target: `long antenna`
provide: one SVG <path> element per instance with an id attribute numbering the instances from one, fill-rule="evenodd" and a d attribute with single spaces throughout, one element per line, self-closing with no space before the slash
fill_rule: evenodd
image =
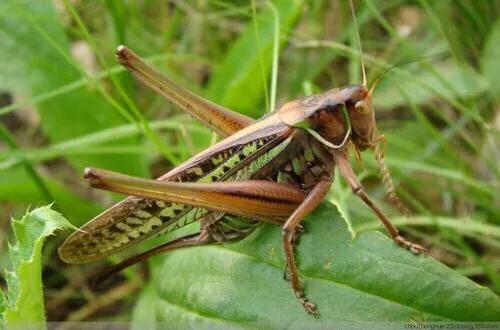
<path id="1" fill-rule="evenodd" d="M 361 44 L 360 35 L 359 31 L 353 3 L 353 0 L 349 1 L 355 29 L 360 56 L 362 69 L 363 79 L 363 86 L 367 87 L 367 81 L 365 68 L 364 55 Z"/>

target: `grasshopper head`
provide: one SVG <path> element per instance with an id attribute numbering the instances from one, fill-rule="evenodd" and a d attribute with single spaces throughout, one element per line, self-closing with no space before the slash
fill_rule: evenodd
<path id="1" fill-rule="evenodd" d="M 374 110 L 372 105 L 371 92 L 363 85 L 353 85 L 337 89 L 333 89 L 324 93 L 311 96 L 303 99 L 302 105 L 304 106 L 301 115 L 313 130 L 319 133 L 327 140 L 335 145 L 343 145 L 350 139 L 359 150 L 364 150 L 375 146 L 378 140 L 378 134 L 376 126 Z M 297 113 L 297 107 L 290 107 Z"/>
<path id="2" fill-rule="evenodd" d="M 341 88 L 333 89 L 323 93 L 313 95 L 287 103 L 277 111 L 281 120 L 288 125 L 294 127 L 307 128 L 311 133 L 316 132 L 328 142 L 324 142 L 328 146 L 334 145 L 340 147 L 344 145 L 350 138 L 359 150 L 364 150 L 374 145 L 377 133 L 370 92 L 362 85 L 354 85 Z"/>
<path id="3" fill-rule="evenodd" d="M 377 139 L 377 131 L 374 111 L 371 98 L 371 91 L 368 91 L 363 85 L 351 87 L 352 92 L 346 100 L 346 104 L 348 109 L 350 123 L 352 128 L 352 140 L 358 149 L 363 150 L 374 146 Z"/>

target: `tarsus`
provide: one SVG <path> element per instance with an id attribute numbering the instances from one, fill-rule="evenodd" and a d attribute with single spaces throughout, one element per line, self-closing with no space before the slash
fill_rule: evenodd
<path id="1" fill-rule="evenodd" d="M 383 144 L 385 145 L 385 139 L 381 139 L 381 141 L 375 145 L 374 153 L 379 169 L 389 202 L 400 212 L 404 215 L 408 217 L 410 213 L 409 209 L 405 205 L 398 196 L 389 171 L 385 163 L 384 158 L 384 152 L 380 145 Z"/>

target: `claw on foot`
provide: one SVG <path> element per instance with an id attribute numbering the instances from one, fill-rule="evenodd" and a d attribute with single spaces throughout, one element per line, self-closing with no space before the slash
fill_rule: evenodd
<path id="1" fill-rule="evenodd" d="M 297 245 L 298 241 L 300 237 L 300 235 L 304 233 L 304 227 L 302 225 L 298 225 L 295 230 L 292 236 L 291 241 L 293 245 Z"/>
<path id="2" fill-rule="evenodd" d="M 316 305 L 310 301 L 306 298 L 303 292 L 297 292 L 296 294 L 297 298 L 302 305 L 305 311 L 316 318 L 320 315 L 319 314 L 317 310 Z"/>
<path id="3" fill-rule="evenodd" d="M 299 234 L 300 234 L 304 233 L 305 229 L 304 230 L 304 226 L 299 224 L 295 229 L 295 231 Z"/>
<path id="4" fill-rule="evenodd" d="M 403 237 L 402 236 L 398 236 L 394 238 L 394 241 L 399 245 L 409 250 L 415 254 L 418 254 L 427 252 L 427 249 L 423 247 L 422 246 L 411 242 L 407 240 Z"/>

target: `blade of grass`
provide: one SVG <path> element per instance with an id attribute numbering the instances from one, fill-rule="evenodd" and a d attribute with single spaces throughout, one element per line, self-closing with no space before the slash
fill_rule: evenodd
<path id="1" fill-rule="evenodd" d="M 91 82 L 96 82 L 109 77 L 110 75 L 114 75 L 126 71 L 121 65 L 115 65 L 107 70 L 101 71 L 91 76 L 90 79 L 84 77 L 67 84 L 61 86 L 50 91 L 28 98 L 23 99 L 6 106 L 0 108 L 0 116 L 4 115 L 21 108 L 31 105 L 33 106 L 73 91 L 86 86 Z M 204 61 L 203 59 L 195 55 L 183 54 L 156 54 L 145 58 L 148 63 L 155 63 L 156 61 L 169 59 L 183 61 Z"/>
<path id="2" fill-rule="evenodd" d="M 437 176 L 446 178 L 452 180 L 461 182 L 468 186 L 475 188 L 488 194 L 492 196 L 496 196 L 496 190 L 489 184 L 475 179 L 470 177 L 465 174 L 452 169 L 443 168 L 419 162 L 413 162 L 406 159 L 400 159 L 391 157 L 387 157 L 387 162 L 389 165 L 394 166 L 401 168 L 430 173 Z"/>
<path id="3" fill-rule="evenodd" d="M 261 10 L 257 16 L 261 48 L 260 53 L 255 45 L 255 28 L 250 21 L 236 41 L 231 44 L 222 61 L 216 68 L 208 85 L 208 97 L 213 100 L 230 108 L 255 117 L 262 115 L 267 109 L 261 109 L 261 102 L 264 95 L 264 87 L 261 77 L 260 64 L 263 58 L 266 75 L 270 72 L 272 64 L 272 52 L 275 27 L 276 21 L 271 10 L 267 6 L 266 10 Z M 288 30 L 295 24 L 304 0 L 280 0 L 272 2 L 279 13 L 280 30 Z M 286 40 L 282 39 L 280 45 L 281 48 Z"/>
<path id="4" fill-rule="evenodd" d="M 126 19 L 127 14 L 124 2 L 120 0 L 106 0 L 106 4 L 108 11 L 111 15 L 113 26 L 114 31 L 116 35 L 116 38 L 120 44 L 125 43 L 125 37 L 126 31 L 125 27 L 127 22 Z"/>
<path id="5" fill-rule="evenodd" d="M 279 53 L 280 41 L 280 17 L 278 11 L 271 1 L 267 1 L 266 3 L 270 8 L 273 15 L 274 21 L 273 41 L 272 60 L 271 88 L 270 93 L 270 98 L 269 111 L 270 113 L 274 111 L 276 107 L 277 86 L 278 72 L 279 67 L 278 66 Z"/>
<path id="6" fill-rule="evenodd" d="M 411 42 L 409 42 L 407 38 L 402 38 L 387 20 L 383 16 L 382 14 L 373 3 L 372 0 L 367 0 L 366 2 L 369 9 L 373 12 L 376 19 L 384 28 L 389 34 L 393 40 L 396 40 L 406 48 L 409 48 L 412 52 L 416 51 Z M 425 61 L 420 61 L 424 69 L 435 77 L 447 88 L 454 94 L 459 95 L 459 94 L 455 87 L 450 84 L 435 68 Z M 429 128 L 432 133 L 437 133 L 429 124 L 428 122 L 422 114 L 416 104 L 405 89 L 397 85 L 407 102 L 411 101 L 412 109 L 419 120 Z M 434 111 L 435 114 L 439 116 L 448 123 L 449 126 L 455 126 L 457 121 L 450 120 L 439 111 L 436 107 L 431 107 Z M 477 145 L 461 130 L 458 131 L 462 134 L 461 135 L 471 148 L 477 151 Z M 439 140 L 444 141 L 440 134 L 434 134 Z M 453 153 L 452 148 L 446 148 Z M 445 147 L 448 143 L 443 143 Z M 463 73 L 461 75 L 463 78 Z"/>
<path id="7" fill-rule="evenodd" d="M 345 45 L 337 42 L 324 40 L 309 40 L 307 41 L 294 42 L 295 46 L 299 48 L 313 48 L 324 47 L 333 49 L 345 55 L 353 54 L 359 57 L 364 55 L 365 62 L 374 65 L 376 65 L 384 69 L 392 69 L 386 74 L 400 74 L 405 78 L 415 82 L 420 87 L 427 91 L 432 93 L 441 98 L 458 110 L 468 115 L 471 119 L 488 129 L 488 124 L 475 112 L 471 110 L 465 105 L 460 102 L 449 95 L 440 90 L 437 90 L 427 82 L 419 79 L 416 79 L 413 73 L 402 68 L 395 67 L 384 60 L 379 59 L 370 55 L 366 54 L 361 55 L 357 49 Z"/>
<path id="8" fill-rule="evenodd" d="M 461 267 L 454 269 L 458 272 L 467 277 L 478 276 L 484 275 L 484 271 L 481 267 L 475 266 L 464 266 L 466 267 Z M 493 267 L 495 268 L 497 272 L 500 272 L 500 261 L 496 260 L 491 261 Z"/>
<path id="9" fill-rule="evenodd" d="M 470 218 L 456 218 L 436 216 L 414 216 L 410 218 L 406 217 L 393 217 L 391 220 L 395 225 L 404 227 L 407 226 L 415 226 L 419 227 L 424 226 L 433 226 L 437 223 L 444 227 L 449 228 L 463 235 L 483 235 L 500 240 L 500 227 L 480 222 L 477 220 Z M 356 225 L 355 228 L 358 231 L 363 231 L 381 228 L 381 223 L 373 221 L 374 222 L 368 222 Z"/>
<path id="10" fill-rule="evenodd" d="M 2 46 L 0 66 L 2 72 L 1 83 L 4 89 L 15 95 L 40 95 L 70 83 L 81 77 L 79 73 L 40 33 L 33 25 L 33 21 L 55 40 L 61 49 L 70 49 L 70 43 L 55 8 L 51 2 L 29 1 L 0 1 L 0 11 L 5 10 L 10 14 L 0 16 L 0 36 Z M 95 86 L 62 94 L 45 102 L 35 108 L 40 117 L 40 126 L 45 136 L 52 142 L 58 142 L 104 128 L 122 124 L 123 119 L 99 94 Z M 144 159 L 131 159 L 121 155 L 97 156 L 89 157 L 69 157 L 65 160 L 78 172 L 90 164 L 136 175 L 147 175 L 148 169 Z M 135 145 L 138 139 L 119 141 L 129 145 Z M 11 85 L 9 80 L 14 80 L 16 84 Z M 91 109 L 100 109 L 96 114 Z"/>
<path id="11" fill-rule="evenodd" d="M 440 20 L 437 15 L 431 6 L 427 2 L 426 0 L 419 0 L 419 2 L 425 10 L 429 16 L 433 24 L 437 26 L 438 30 L 444 38 L 453 57 L 457 65 L 461 65 L 459 56 L 452 44 L 448 36 L 443 27 L 441 18 Z M 477 106 L 475 102 L 468 102 L 466 99 L 466 107 L 471 109 L 463 114 L 469 115 L 473 113 L 479 118 L 484 127 L 488 127 L 487 123 L 483 119 L 481 114 L 478 110 Z M 471 83 L 469 79 L 464 75 L 462 71 L 460 71 L 463 85 L 467 88 Z M 444 79 L 441 80 L 448 88 L 452 88 L 450 84 Z M 430 69 L 434 69 L 432 67 L 428 66 Z M 440 74 L 436 77 L 440 78 Z"/>
<path id="12" fill-rule="evenodd" d="M 98 90 L 101 94 L 118 112 L 124 119 L 130 122 L 134 121 L 133 117 L 122 107 L 119 104 L 106 90 L 100 83 L 96 83 L 82 68 L 71 56 L 68 52 L 64 49 L 42 28 L 30 17 L 24 14 L 19 9 L 19 13 L 28 20 L 42 37 L 70 64 L 87 80 L 87 82 L 97 87 Z M 108 76 L 111 77 L 112 75 L 107 69 Z"/>
<path id="13" fill-rule="evenodd" d="M 264 60 L 262 56 L 262 49 L 261 44 L 257 16 L 255 0 L 251 1 L 252 14 L 252 18 L 254 30 L 257 53 L 261 54 L 259 57 L 259 67 L 260 65 L 262 83 L 264 87 L 264 92 L 265 106 L 270 111 L 274 110 L 269 106 L 270 98 L 269 100 L 268 84 L 264 64 Z"/>
<path id="14" fill-rule="evenodd" d="M 138 109 L 135 104 L 130 98 L 114 75 L 109 75 L 113 84 L 138 121 L 145 134 L 158 148 L 165 158 L 173 164 L 177 164 L 180 161 L 172 154 L 167 146 L 154 131 L 150 128 L 147 120 Z M 106 71 L 109 71 L 109 67 L 98 49 L 95 39 L 91 35 L 78 13 L 71 2 L 67 0 L 62 0 L 76 22 L 83 35 L 93 50 L 102 65 Z"/>
<path id="15" fill-rule="evenodd" d="M 5 159 L 0 164 L 0 169 L 7 169 L 19 164 L 21 160 L 20 157 L 24 157 L 34 163 L 45 161 L 61 156 L 73 154 L 82 154 L 103 153 L 107 150 L 113 153 L 130 152 L 137 149 L 134 147 L 102 146 L 98 148 L 90 149 L 84 149 L 95 145 L 117 140 L 128 137 L 138 136 L 142 131 L 136 124 L 127 124 L 125 125 L 117 126 L 79 137 L 38 149 L 20 149 L 13 151 L 6 152 L 0 151 L 0 159 Z M 160 130 L 166 129 L 171 130 L 178 130 L 181 124 L 192 132 L 198 132 L 203 133 L 207 130 L 193 123 L 186 123 L 187 120 L 181 120 L 184 116 L 181 118 L 174 118 L 157 121 L 150 122 L 151 129 Z M 143 147 L 137 147 L 144 151 Z"/>

